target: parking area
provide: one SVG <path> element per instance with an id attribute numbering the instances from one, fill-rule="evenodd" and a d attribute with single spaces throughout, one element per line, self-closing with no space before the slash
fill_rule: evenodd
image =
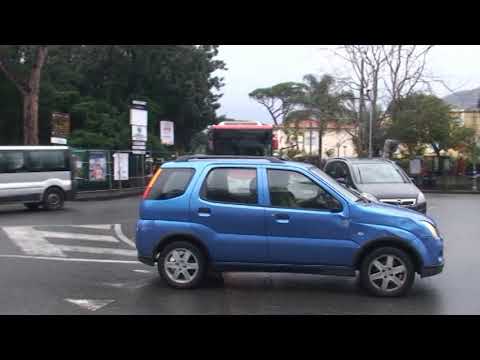
<path id="1" fill-rule="evenodd" d="M 430 215 L 437 221 L 446 240 L 445 246 L 446 268 L 444 273 L 438 276 L 417 281 L 410 296 L 397 299 L 379 299 L 368 296 L 358 288 L 356 279 L 307 275 L 271 274 L 225 274 L 223 283 L 211 283 L 205 288 L 193 291 L 170 290 L 158 277 L 156 269 L 137 263 L 133 237 L 139 202 L 137 197 L 103 201 L 69 203 L 63 212 L 27 211 L 21 206 L 5 206 L 0 209 L 0 308 L 0 314 L 238 314 L 480 314 L 480 286 L 476 279 L 480 272 L 477 259 L 480 248 L 480 220 L 480 195 L 427 194 Z"/>

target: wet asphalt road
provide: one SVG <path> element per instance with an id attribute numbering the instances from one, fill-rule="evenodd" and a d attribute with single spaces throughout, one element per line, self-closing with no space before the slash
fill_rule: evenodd
<path id="1" fill-rule="evenodd" d="M 169 288 L 158 278 L 156 269 L 135 262 L 131 245 L 139 198 L 129 198 L 106 201 L 69 203 L 64 211 L 55 213 L 25 211 L 22 206 L 5 206 L 0 209 L 0 308 L 0 314 L 97 314 L 101 315 L 166 314 L 349 314 L 480 314 L 480 260 L 480 195 L 428 195 L 430 214 L 437 221 L 446 240 L 446 268 L 444 273 L 432 278 L 418 279 L 409 297 L 397 299 L 384 299 L 372 298 L 359 290 L 356 279 L 307 275 L 271 274 L 224 274 L 224 283 L 211 283 L 205 288 L 193 291 L 177 291 Z M 61 259 L 49 255 L 49 251 L 61 251 Z M 114 229 L 113 224 L 121 224 L 120 236 Z"/>

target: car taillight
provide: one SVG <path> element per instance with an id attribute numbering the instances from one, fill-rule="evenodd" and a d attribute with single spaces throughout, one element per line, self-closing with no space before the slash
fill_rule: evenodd
<path id="1" fill-rule="evenodd" d="M 161 173 L 161 169 L 158 169 L 154 176 L 153 176 L 144 192 L 143 197 L 144 200 L 146 200 L 150 194 L 151 191 L 154 185 Z"/>

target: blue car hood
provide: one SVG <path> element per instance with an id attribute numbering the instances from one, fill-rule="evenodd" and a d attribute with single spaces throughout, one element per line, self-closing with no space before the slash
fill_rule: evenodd
<path id="1" fill-rule="evenodd" d="M 425 215 L 413 210 L 411 210 L 397 206 L 379 203 L 356 203 L 351 208 L 351 215 L 352 221 L 366 224 L 391 226 L 411 231 L 419 221 L 426 221 L 436 226 L 437 225 L 434 220 Z"/>

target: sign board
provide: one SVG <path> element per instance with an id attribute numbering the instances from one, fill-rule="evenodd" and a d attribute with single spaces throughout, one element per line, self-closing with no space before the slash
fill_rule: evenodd
<path id="1" fill-rule="evenodd" d="M 102 182 L 106 181 L 107 173 L 107 169 L 106 154 L 103 152 L 90 152 L 89 165 L 89 180 L 92 181 Z"/>
<path id="2" fill-rule="evenodd" d="M 70 134 L 70 115 L 68 114 L 56 112 L 52 114 L 51 126 L 52 130 L 51 134 L 52 138 L 67 138 Z"/>
<path id="3" fill-rule="evenodd" d="M 132 150 L 146 150 L 146 145 L 132 145 Z"/>
<path id="4" fill-rule="evenodd" d="M 132 146 L 145 146 L 146 144 L 146 142 L 142 141 L 132 141 Z"/>
<path id="5" fill-rule="evenodd" d="M 170 121 L 161 121 L 160 124 L 160 133 L 161 143 L 165 145 L 174 145 L 174 123 Z"/>
<path id="6" fill-rule="evenodd" d="M 134 150 L 133 149 L 132 154 L 137 155 L 145 155 L 146 153 L 146 151 L 138 150 Z"/>
<path id="7" fill-rule="evenodd" d="M 51 144 L 53 144 L 66 145 L 67 143 L 67 139 L 63 138 L 53 137 L 51 137 Z"/>
<path id="8" fill-rule="evenodd" d="M 142 126 L 132 125 L 132 140 L 135 141 L 139 141 L 146 142 L 147 140 L 147 128 L 146 126 Z"/>
<path id="9" fill-rule="evenodd" d="M 128 180 L 129 178 L 129 154 L 127 153 L 116 153 L 113 155 L 114 161 L 114 180 L 117 181 L 121 181 Z"/>
<path id="10" fill-rule="evenodd" d="M 148 119 L 148 113 L 146 110 L 134 108 L 130 108 L 130 123 L 131 125 L 147 127 Z"/>

